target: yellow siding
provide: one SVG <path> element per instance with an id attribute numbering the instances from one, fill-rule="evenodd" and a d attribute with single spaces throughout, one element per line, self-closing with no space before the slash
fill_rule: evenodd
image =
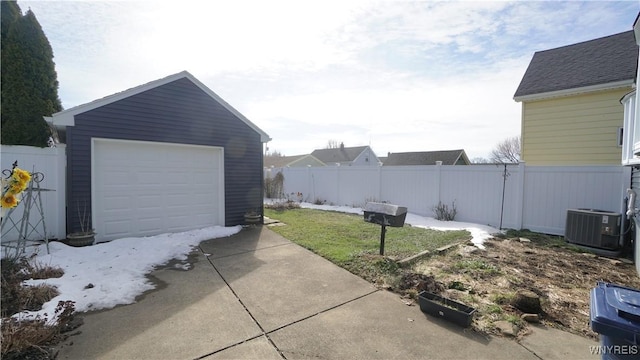
<path id="1" fill-rule="evenodd" d="M 624 109 L 619 100 L 632 89 L 630 87 L 622 89 L 603 91 L 536 101 L 523 102 L 522 109 L 522 160 L 529 165 L 619 165 L 621 161 L 621 149 L 618 145 L 617 135 L 618 129 L 623 126 Z"/>

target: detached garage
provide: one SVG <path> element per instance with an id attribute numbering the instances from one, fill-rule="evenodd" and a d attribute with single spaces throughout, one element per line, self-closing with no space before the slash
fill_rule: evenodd
<path id="1" fill-rule="evenodd" d="M 54 114 L 48 119 L 58 130 L 62 141 L 67 143 L 67 233 L 81 230 L 80 216 L 86 208 L 98 241 L 182 231 L 216 225 L 229 226 L 243 224 L 246 211 L 262 209 L 263 190 L 262 169 L 264 143 L 271 139 L 266 134 L 186 71 Z"/>

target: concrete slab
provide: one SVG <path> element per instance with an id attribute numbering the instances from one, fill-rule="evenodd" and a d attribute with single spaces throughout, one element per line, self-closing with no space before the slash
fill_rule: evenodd
<path id="1" fill-rule="evenodd" d="M 262 226 L 248 227 L 242 229 L 240 233 L 230 237 L 219 238 L 205 241 L 200 243 L 200 247 L 205 253 L 210 254 L 209 258 L 214 259 L 239 254 L 245 253 L 261 249 L 275 246 L 291 244 L 291 242 L 275 233 Z"/>
<path id="2" fill-rule="evenodd" d="M 598 359 L 602 357 L 593 351 L 593 347 L 600 345 L 598 341 L 591 340 L 581 336 L 572 334 L 555 328 L 540 326 L 529 326 L 531 333 L 522 338 L 520 342 L 522 345 L 541 358 L 546 360 L 583 359 Z"/>
<path id="3" fill-rule="evenodd" d="M 397 295 L 382 290 L 339 307 L 273 332 L 269 336 L 287 359 L 352 359 L 416 359 L 420 358 L 455 359 L 540 359 L 514 341 L 502 338 L 482 336 L 470 330 L 466 330 L 451 324 L 441 319 L 430 317 L 421 312 L 418 306 L 408 306 L 402 303 Z"/>
<path id="4" fill-rule="evenodd" d="M 58 359 L 230 359 L 234 358 L 277 359 L 282 354 L 289 359 L 321 358 L 326 359 L 363 358 L 513 359 L 559 359 L 592 358 L 590 348 L 596 342 L 554 329 L 537 328 L 520 343 L 510 339 L 481 335 L 422 313 L 418 306 L 407 307 L 396 294 L 378 290 L 369 283 L 263 227 L 247 228 L 232 237 L 203 242 L 200 247 L 209 255 L 208 259 L 202 252 L 194 252 L 190 257 L 193 268 L 187 271 L 169 267 L 155 271 L 151 276 L 159 285 L 157 289 L 139 298 L 137 303 L 109 310 L 85 314 L 85 324 L 78 329 L 82 333 L 69 338 L 59 349 Z"/>
<path id="5" fill-rule="evenodd" d="M 71 337 L 62 345 L 58 359 L 176 359 L 197 358 L 228 346 L 262 334 L 259 328 L 251 318 L 211 265 L 201 253 L 193 253 L 189 260 L 194 266 L 189 270 L 164 269 L 153 272 L 152 276 L 159 285 L 158 289 L 144 295 L 137 303 L 103 311 L 83 314 L 84 324 L 78 329 L 82 333 Z"/>
<path id="6" fill-rule="evenodd" d="M 207 360 L 238 359 L 242 359 L 249 360 L 253 359 L 258 360 L 281 360 L 282 358 L 273 345 L 268 340 L 265 335 L 261 337 L 247 341 L 243 343 L 202 358 Z"/>
<path id="7" fill-rule="evenodd" d="M 262 248 L 253 252 L 212 259 L 214 265 L 264 330 L 268 332 L 280 327 L 349 301 L 377 290 L 373 285 L 326 260 L 293 243 L 284 245 Z M 254 271 L 247 272 L 242 269 L 254 269 Z"/>

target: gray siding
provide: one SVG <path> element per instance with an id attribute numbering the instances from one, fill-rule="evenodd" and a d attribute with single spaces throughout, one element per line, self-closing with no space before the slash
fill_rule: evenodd
<path id="1" fill-rule="evenodd" d="M 224 147 L 225 212 L 226 226 L 242 224 L 244 220 L 243 215 L 249 209 L 262 206 L 262 145 L 259 134 L 239 119 L 185 77 L 167 84 L 75 116 L 75 125 L 67 129 L 67 177 L 68 181 L 67 224 L 68 232 L 79 231 L 79 223 L 76 209 L 78 202 L 82 203 L 87 202 L 87 208 L 91 209 L 91 137 L 102 138 L 149 141 L 215 146 Z"/>

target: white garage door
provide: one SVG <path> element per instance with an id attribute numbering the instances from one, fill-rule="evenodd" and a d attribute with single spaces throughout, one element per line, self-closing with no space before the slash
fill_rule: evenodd
<path id="1" fill-rule="evenodd" d="M 224 173 L 222 148 L 164 143 L 93 139 L 92 154 L 92 195 L 93 223 L 99 241 L 111 240 L 126 237 L 136 237 L 183 231 L 216 225 L 224 225 Z"/>

